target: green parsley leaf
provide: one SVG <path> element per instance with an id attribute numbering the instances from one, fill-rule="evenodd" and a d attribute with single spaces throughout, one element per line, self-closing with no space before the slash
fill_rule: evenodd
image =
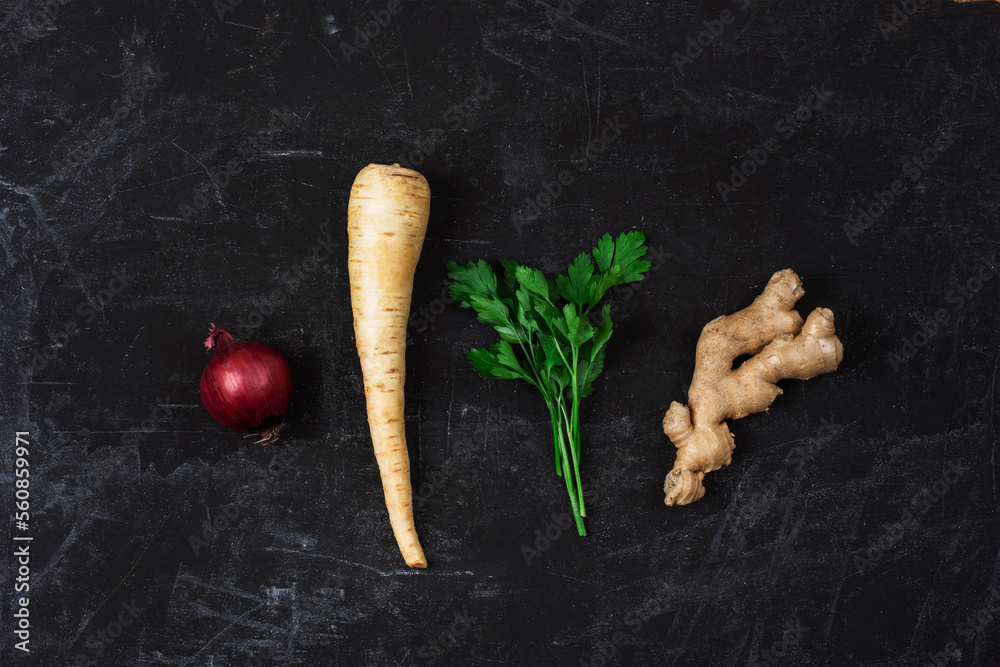
<path id="1" fill-rule="evenodd" d="M 462 267 L 454 262 L 449 262 L 446 267 L 449 278 L 453 281 L 450 287 L 451 296 L 464 307 L 470 307 L 471 297 L 476 296 L 484 298 L 495 298 L 497 293 L 497 281 L 492 269 L 487 262 L 481 260 Z"/>
<path id="2" fill-rule="evenodd" d="M 556 277 L 559 294 L 565 299 L 577 305 L 583 310 L 588 309 L 594 296 L 593 291 L 592 278 L 595 268 L 586 254 L 580 254 L 568 268 L 568 276 L 561 275 Z"/>
<path id="3" fill-rule="evenodd" d="M 529 291 L 547 300 L 550 296 L 549 285 L 540 269 L 534 269 L 524 266 L 518 266 L 516 270 L 516 279 L 520 286 Z"/>

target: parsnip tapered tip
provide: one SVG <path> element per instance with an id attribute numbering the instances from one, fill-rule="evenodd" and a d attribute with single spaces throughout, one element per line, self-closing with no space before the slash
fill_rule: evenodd
<path id="1" fill-rule="evenodd" d="M 427 562 L 425 557 L 421 554 L 419 558 L 411 558 L 406 560 L 407 565 L 412 568 L 421 568 L 419 569 L 427 568 Z"/>

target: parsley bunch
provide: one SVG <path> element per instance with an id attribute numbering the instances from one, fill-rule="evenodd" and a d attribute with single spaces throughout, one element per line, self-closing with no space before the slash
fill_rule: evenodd
<path id="1" fill-rule="evenodd" d="M 594 392 L 594 381 L 602 370 L 607 344 L 612 332 L 610 305 L 604 305 L 599 317 L 590 313 L 613 286 L 642 280 L 651 264 L 643 259 L 646 251 L 644 235 L 635 231 L 621 234 L 616 241 L 606 233 L 593 250 L 593 261 L 583 252 L 569 265 L 567 273 L 548 281 L 541 270 L 528 267 L 511 260 L 502 260 L 503 274 L 498 278 L 490 264 L 482 260 L 463 266 L 451 261 L 447 266 L 451 294 L 462 306 L 476 310 L 479 320 L 494 327 L 502 340 L 488 347 L 469 350 L 467 355 L 474 369 L 487 379 L 523 379 L 541 392 L 549 408 L 553 432 L 556 472 L 565 479 L 579 535 L 587 535 L 582 519 L 586 516 L 580 472 L 580 400 Z"/>

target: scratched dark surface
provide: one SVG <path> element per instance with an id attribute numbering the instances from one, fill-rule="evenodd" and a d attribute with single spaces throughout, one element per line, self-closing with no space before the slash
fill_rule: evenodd
<path id="1" fill-rule="evenodd" d="M 14 506 L 15 430 L 30 432 L 30 530 L 3 527 L 3 664 L 212 665 L 921 665 L 945 650 L 949 665 L 996 665 L 1000 625 L 986 609 L 1000 582 L 996 461 L 999 280 L 991 280 L 997 249 L 1000 4 L 928 1 L 911 15 L 886 3 L 691 2 L 583 3 L 571 14 L 542 3 L 418 2 L 380 3 L 246 1 L 228 10 L 210 2 L 0 2 L 0 299 L 3 508 Z M 658 267 L 634 292 L 614 295 L 616 330 L 597 392 L 583 403 L 584 479 L 595 480 L 586 539 L 549 524 L 569 510 L 564 484 L 553 472 L 551 434 L 543 401 L 527 386 L 479 379 L 463 352 L 494 337 L 470 312 L 441 300 L 446 261 L 509 257 L 556 272 L 604 232 L 644 231 Z M 389 529 L 367 429 L 346 272 L 346 208 L 351 180 L 366 163 L 417 160 L 432 189 L 431 220 L 415 283 L 407 363 L 407 421 L 418 527 L 431 567 L 406 570 Z M 806 382 L 788 381 L 771 411 L 736 422 L 733 464 L 706 477 L 707 495 L 692 506 L 666 508 L 660 487 L 675 455 L 659 424 L 670 400 L 683 400 L 701 326 L 750 303 L 773 272 L 787 266 L 805 280 L 800 311 L 832 307 L 847 354 L 839 371 Z M 286 354 L 296 379 L 289 425 L 279 445 L 262 449 L 212 421 L 197 393 L 210 321 L 274 346 Z M 30 654 L 15 649 L 14 534 L 30 535 Z M 773 137 L 767 161 L 724 201 L 716 183 Z M 788 139 L 776 127 L 815 87 L 827 98 Z M 939 129 L 953 134 L 948 147 L 912 181 L 903 163 L 929 146 Z M 237 499 L 244 507 L 196 556 L 189 539 Z M 857 206 L 869 207 L 898 177 L 903 191 L 865 230 L 857 226 Z M 348 59 L 344 50 L 373 11 L 390 20 Z M 553 201 L 538 196 L 565 169 L 573 180 Z M 687 41 L 708 28 L 722 29 L 699 54 Z M 920 328 L 940 309 L 948 319 L 927 337 Z M 549 205 L 533 218 L 526 197 Z M 229 164 L 234 173 L 205 188 Z"/>

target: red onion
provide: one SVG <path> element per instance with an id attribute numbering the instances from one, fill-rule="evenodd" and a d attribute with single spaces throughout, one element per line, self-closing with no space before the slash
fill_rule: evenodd
<path id="1" fill-rule="evenodd" d="M 291 374 L 289 365 L 283 355 L 271 346 L 255 342 L 240 341 L 223 329 L 215 328 L 213 323 L 205 346 L 213 353 L 201 377 L 201 397 L 208 412 L 222 425 L 238 431 L 254 431 L 262 437 L 257 444 L 269 444 L 275 440 L 284 422 L 291 397 Z"/>

